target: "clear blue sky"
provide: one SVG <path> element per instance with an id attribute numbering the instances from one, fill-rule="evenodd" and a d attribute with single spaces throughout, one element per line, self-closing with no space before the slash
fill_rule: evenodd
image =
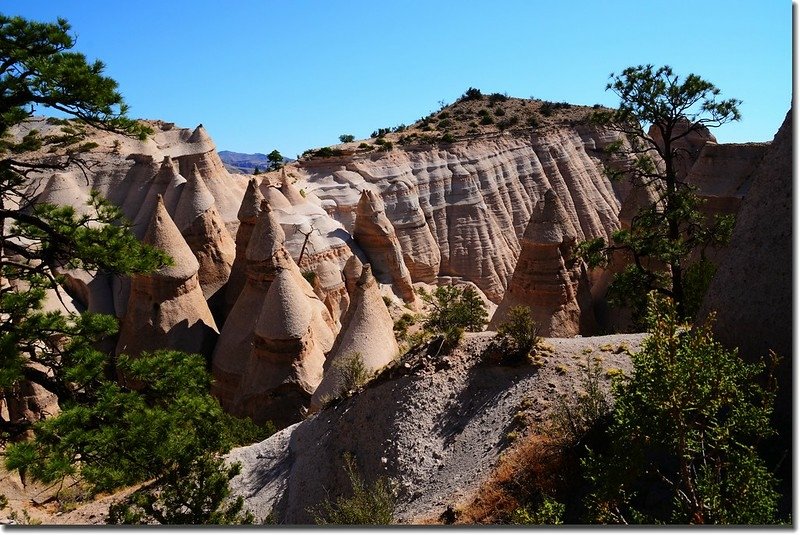
<path id="1" fill-rule="evenodd" d="M 616 105 L 615 95 L 604 90 L 609 74 L 640 63 L 669 64 L 680 74 L 697 73 L 722 89 L 722 96 L 742 99 L 742 121 L 714 131 L 720 142 L 770 141 L 790 106 L 792 91 L 792 3 L 788 0 L 439 0 L 368 1 L 344 0 L 197 0 L 77 1 L 12 0 L 1 3 L 0 12 L 40 20 L 69 19 L 78 38 L 76 49 L 107 64 L 107 73 L 118 81 L 134 117 L 163 119 L 189 128 L 203 122 L 219 148 L 244 152 L 268 152 L 275 148 L 290 158 L 308 148 L 337 143 L 342 132 L 365 138 L 376 128 L 412 122 L 439 107 L 439 101 L 453 102 L 470 86 L 489 92 L 583 104 Z"/>

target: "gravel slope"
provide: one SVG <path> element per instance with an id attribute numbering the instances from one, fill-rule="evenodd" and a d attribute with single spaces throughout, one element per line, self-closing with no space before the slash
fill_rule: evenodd
<path id="1" fill-rule="evenodd" d="M 248 506 L 259 520 L 271 512 L 280 523 L 306 524 L 312 521 L 309 509 L 350 489 L 342 464 L 343 453 L 354 454 L 358 468 L 368 482 L 385 475 L 397 483 L 399 492 L 396 520 L 401 523 L 413 523 L 436 516 L 448 507 L 470 498 L 509 444 L 508 433 L 518 428 L 517 412 L 524 412 L 528 421 L 543 421 L 559 395 L 569 393 L 580 384 L 580 365 L 597 358 L 603 369 L 630 370 L 629 354 L 621 349 L 638 350 L 644 334 L 544 339 L 551 351 L 545 352 L 543 366 L 490 366 L 480 363 L 480 355 L 495 333 L 470 333 L 450 357 L 408 356 L 384 372 L 363 391 L 258 444 L 233 450 L 227 459 L 242 462 L 242 473 L 232 481 L 233 491 L 244 496 Z"/>

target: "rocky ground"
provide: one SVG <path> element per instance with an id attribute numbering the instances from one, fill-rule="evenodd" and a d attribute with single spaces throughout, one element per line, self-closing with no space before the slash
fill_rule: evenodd
<path id="1" fill-rule="evenodd" d="M 264 442 L 232 451 L 228 459 L 243 463 L 243 473 L 231 482 L 235 492 L 245 496 L 247 505 L 260 519 L 272 512 L 278 522 L 297 524 L 312 522 L 309 511 L 327 498 L 349 491 L 342 461 L 345 452 L 354 455 L 359 471 L 368 482 L 385 475 L 397 484 L 399 493 L 396 521 L 411 524 L 440 515 L 445 509 L 468 500 L 491 471 L 499 457 L 528 424 L 545 421 L 560 398 L 580 389 L 583 365 L 599 363 L 607 387 L 612 375 L 630 370 L 629 352 L 638 350 L 643 334 L 544 339 L 541 365 L 503 366 L 482 364 L 481 357 L 494 333 L 468 334 L 460 347 L 450 356 L 407 355 L 352 398 L 341 401 L 313 417 L 284 430 Z"/>
<path id="2" fill-rule="evenodd" d="M 308 510 L 320 504 L 324 499 L 349 490 L 342 464 L 343 453 L 352 453 L 362 475 L 368 482 L 385 475 L 396 484 L 399 492 L 396 522 L 407 524 L 428 522 L 449 508 L 469 501 L 497 463 L 503 451 L 517 439 L 528 425 L 544 422 L 561 397 L 580 389 L 582 370 L 588 363 L 599 363 L 606 388 L 613 374 L 630 371 L 629 353 L 638 351 L 644 334 L 544 339 L 538 365 L 504 366 L 484 364 L 481 357 L 495 333 L 467 333 L 460 346 L 449 356 L 408 355 L 389 366 L 363 390 L 282 431 L 263 442 L 231 451 L 228 460 L 242 462 L 243 472 L 232 481 L 233 491 L 246 497 L 246 506 L 262 521 L 271 511 L 279 522 L 301 524 L 312 522 Z M 89 502 L 81 502 L 81 495 L 67 485 L 61 489 L 60 500 L 55 498 L 60 486 L 46 486 L 29 482 L 24 486 L 16 473 L 0 473 L 0 493 L 6 496 L 10 505 L 0 513 L 0 524 L 41 523 L 45 525 L 105 524 L 109 505 L 133 491 L 133 487 Z"/>

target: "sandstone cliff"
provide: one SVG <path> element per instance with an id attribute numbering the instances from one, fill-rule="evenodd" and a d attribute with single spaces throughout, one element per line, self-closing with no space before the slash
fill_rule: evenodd
<path id="1" fill-rule="evenodd" d="M 793 266 L 792 243 L 792 200 L 793 190 L 792 167 L 792 114 L 790 110 L 765 155 L 753 174 L 750 188 L 742 203 L 729 248 L 713 278 L 699 315 L 700 320 L 706 317 L 713 311 L 717 313 L 713 331 L 718 340 L 729 347 L 737 347 L 744 358 L 752 360 L 766 356 L 770 349 L 784 357 L 778 375 L 779 393 L 777 409 L 779 419 L 787 426 L 783 430 L 789 437 L 791 407 L 793 358 L 792 341 L 792 282 Z"/>
<path id="2" fill-rule="evenodd" d="M 613 185 L 603 173 L 601 165 L 606 157 L 602 149 L 617 138 L 607 131 L 584 125 L 554 125 L 527 135 L 499 135 L 479 137 L 446 145 L 415 145 L 380 153 L 356 154 L 330 158 L 309 158 L 292 165 L 301 178 L 304 188 L 318 196 L 326 210 L 352 233 L 362 190 L 379 193 L 385 207 L 385 213 L 395 230 L 404 261 L 414 282 L 429 282 L 437 276 L 460 277 L 474 282 L 494 302 L 500 302 L 513 272 L 520 250 L 520 239 L 527 225 L 533 207 L 547 189 L 552 189 L 560 197 L 579 239 L 600 236 L 607 237 L 617 228 L 621 197 L 628 192 L 626 185 Z"/>

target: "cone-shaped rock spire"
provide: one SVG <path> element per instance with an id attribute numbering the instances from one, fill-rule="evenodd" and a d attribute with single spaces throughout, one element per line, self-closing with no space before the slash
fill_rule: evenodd
<path id="1" fill-rule="evenodd" d="M 199 264 L 166 210 L 160 195 L 151 222 L 144 237 L 144 242 L 169 253 L 173 260 L 173 265 L 163 267 L 153 273 L 134 275 L 131 280 L 130 294 L 126 314 L 122 322 L 117 348 L 117 352 L 136 356 L 145 351 L 168 348 L 199 354 L 210 355 L 218 332 L 213 318 L 201 290 L 197 275 Z"/>
<path id="2" fill-rule="evenodd" d="M 404 262 L 401 248 L 394 229 L 386 214 L 382 199 L 369 189 L 364 189 L 362 193 L 357 206 L 353 237 L 368 258 L 376 278 L 381 282 L 391 283 L 394 290 L 406 303 L 414 303 L 416 298 L 412 285 L 410 274 Z"/>
<path id="3" fill-rule="evenodd" d="M 311 409 L 316 410 L 320 408 L 326 398 L 336 397 L 342 388 L 341 369 L 347 360 L 359 355 L 365 367 L 371 372 L 377 371 L 397 357 L 399 350 L 393 331 L 393 321 L 383 300 L 376 281 L 372 275 L 370 264 L 365 264 L 356 286 L 355 294 L 343 320 L 343 327 L 325 364 L 325 371 L 323 379 L 312 398 Z"/>
<path id="4" fill-rule="evenodd" d="M 572 258 L 572 248 L 577 238 L 577 231 L 571 223 L 559 198 L 552 190 L 548 190 L 540 201 L 534 206 L 531 217 L 522 239 L 522 249 L 511 280 L 505 294 L 488 327 L 492 330 L 502 323 L 511 308 L 519 305 L 528 306 L 543 336 L 572 336 L 576 334 L 592 334 L 596 328 L 585 263 Z"/>

